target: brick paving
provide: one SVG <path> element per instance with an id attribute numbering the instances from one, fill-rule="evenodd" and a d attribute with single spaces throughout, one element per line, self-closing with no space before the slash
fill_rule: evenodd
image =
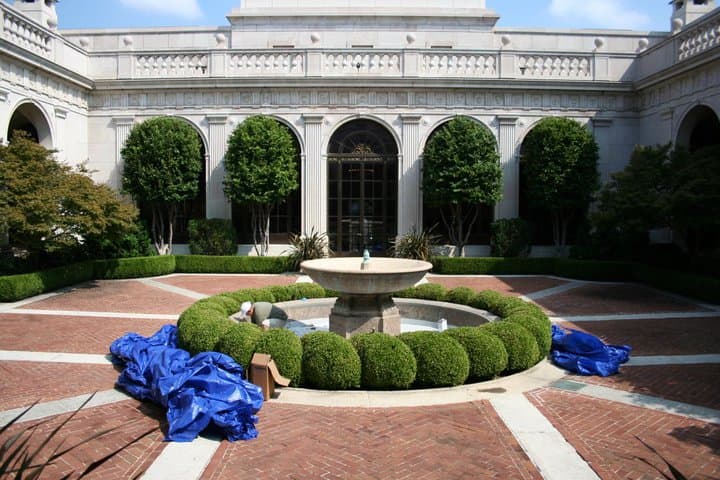
<path id="1" fill-rule="evenodd" d="M 260 412 L 259 439 L 247 442 L 222 442 L 202 478 L 411 478 L 415 479 L 480 478 L 539 479 L 540 473 L 487 401 L 477 401 L 439 407 L 370 409 L 310 407 L 268 402 Z M 637 435 L 651 443 L 693 479 L 720 478 L 720 426 L 644 408 L 625 405 L 547 387 L 526 394 L 602 479 L 653 479 L 661 476 L 632 456 L 642 456 L 660 467 L 660 463 L 632 437 Z M 0 350 L 82 353 L 105 353 L 111 341 L 129 330 L 148 336 L 168 320 L 132 318 L 133 313 L 178 314 L 196 300 L 136 280 L 94 282 L 81 285 L 50 298 L 25 305 L 18 309 L 51 309 L 61 311 L 56 315 L 0 314 Z M 720 315 L 710 318 L 681 318 L 681 313 L 704 310 L 695 304 L 639 285 L 613 284 L 583 284 L 536 301 L 557 315 L 678 312 L 678 318 L 668 319 L 579 322 L 574 324 L 614 343 L 630 343 L 634 355 L 720 354 Z M 113 366 L 9 361 L 0 361 L 0 411 L 25 406 L 35 401 L 56 400 L 113 388 L 118 373 Z M 619 375 L 607 378 L 567 376 L 577 381 L 655 396 L 720 410 L 720 369 L 715 365 L 676 365 L 644 367 L 622 367 Z M 95 441 L 65 459 L 43 478 L 53 479 L 90 462 L 147 427 L 166 426 L 161 408 L 130 400 L 88 409 L 72 422 L 70 437 L 78 438 L 104 427 L 121 425 L 122 431 Z M 241 288 L 291 283 L 293 275 L 244 276 L 175 275 L 152 280 L 206 294 Z M 451 288 L 462 284 L 478 290 L 493 288 L 512 295 L 528 294 L 568 283 L 564 280 L 546 277 L 433 277 L 429 280 Z M 146 469 L 165 448 L 162 433 L 156 432 L 136 446 L 130 448 L 90 478 L 133 478 Z M 125 313 L 127 318 L 95 318 L 60 314 L 69 310 Z M 48 425 L 57 425 L 64 415 L 50 417 Z"/>

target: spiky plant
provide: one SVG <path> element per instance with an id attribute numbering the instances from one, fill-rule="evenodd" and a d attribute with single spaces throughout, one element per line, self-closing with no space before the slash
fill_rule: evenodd
<path id="1" fill-rule="evenodd" d="M 433 228 L 418 231 L 414 226 L 411 231 L 405 235 L 399 236 L 392 242 L 390 252 L 393 256 L 401 258 L 407 258 L 427 261 L 431 258 L 433 246 L 438 245 L 441 237 L 433 232 Z"/>
<path id="2" fill-rule="evenodd" d="M 313 227 L 309 235 L 291 234 L 289 240 L 291 247 L 289 251 L 289 257 L 295 270 L 299 270 L 299 266 L 302 261 L 320 258 L 325 258 L 329 256 L 333 253 L 329 246 L 329 241 L 326 233 L 318 233 Z"/>

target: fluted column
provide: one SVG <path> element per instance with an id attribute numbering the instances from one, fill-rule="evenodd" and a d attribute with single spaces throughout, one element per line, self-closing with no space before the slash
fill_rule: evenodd
<path id="1" fill-rule="evenodd" d="M 515 151 L 517 117 L 501 117 L 497 117 L 498 123 L 498 143 L 503 180 L 502 199 L 496 206 L 495 211 L 495 218 L 514 218 L 518 216 L 519 210 L 519 172 L 518 160 Z"/>
<path id="2" fill-rule="evenodd" d="M 120 190 L 122 186 L 121 184 L 121 180 L 123 168 L 123 162 L 121 152 L 132 128 L 134 123 L 134 117 L 130 116 L 123 117 L 117 117 L 112 119 L 112 122 L 115 128 L 116 140 L 115 159 L 115 163 L 109 175 L 109 184 L 115 189 Z"/>
<path id="3" fill-rule="evenodd" d="M 402 156 L 399 160 L 398 183 L 398 235 L 405 235 L 414 228 L 422 230 L 421 215 L 422 209 L 422 199 L 420 185 L 420 146 L 419 127 L 421 116 L 417 115 L 402 115 Z"/>
<path id="4" fill-rule="evenodd" d="M 600 181 L 604 184 L 609 181 L 613 168 L 611 156 L 610 133 L 610 128 L 612 124 L 612 119 L 592 119 L 593 133 L 595 141 L 598 146 L 598 154 L 599 158 L 598 167 L 598 172 L 600 175 Z"/>
<path id="5" fill-rule="evenodd" d="M 306 158 L 301 170 L 302 178 L 302 192 L 301 209 L 302 213 L 301 224 L 302 233 L 308 233 L 314 228 L 316 232 L 327 232 L 327 163 L 322 151 L 322 135 L 323 115 L 303 115 L 305 130 Z"/>
<path id="6" fill-rule="evenodd" d="M 206 218 L 223 218 L 227 219 L 231 218 L 231 204 L 225 197 L 223 189 L 223 183 L 225 174 L 224 161 L 223 162 L 227 147 L 227 116 L 208 116 L 207 120 L 209 128 L 209 150 L 206 162 Z"/>

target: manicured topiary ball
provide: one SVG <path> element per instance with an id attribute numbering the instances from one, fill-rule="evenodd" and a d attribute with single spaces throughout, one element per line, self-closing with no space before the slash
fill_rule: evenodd
<path id="1" fill-rule="evenodd" d="M 359 356 L 350 341 L 332 332 L 313 332 L 302 337 L 302 378 L 303 384 L 309 387 L 331 390 L 340 390 L 360 387 L 361 373 L 361 364 Z"/>
<path id="2" fill-rule="evenodd" d="M 496 321 L 477 327 L 488 332 L 497 337 L 503 342 L 508 355 L 508 366 L 504 373 L 515 373 L 529 368 L 535 364 L 539 358 L 539 352 L 537 344 L 534 338 L 530 332 L 518 324 L 504 321 Z"/>
<path id="3" fill-rule="evenodd" d="M 417 368 L 415 357 L 409 347 L 398 338 L 385 333 L 367 333 L 353 336 L 350 341 L 356 349 L 360 358 L 362 367 L 361 372 L 361 387 L 368 389 L 391 390 L 409 388 L 415 379 Z"/>
<path id="4" fill-rule="evenodd" d="M 457 304 L 465 305 L 469 305 L 473 299 L 477 294 L 476 291 L 468 287 L 460 286 L 447 291 L 445 301 Z"/>
<path id="5" fill-rule="evenodd" d="M 302 347 L 300 338 L 292 331 L 285 329 L 270 329 L 263 332 L 255 346 L 255 352 L 269 354 L 276 364 L 280 373 L 291 380 L 290 386 L 299 386 L 301 378 L 302 352 Z"/>
<path id="6" fill-rule="evenodd" d="M 520 325 L 530 332 L 533 336 L 537 344 L 539 352 L 538 360 L 547 356 L 550 351 L 552 342 L 551 324 L 548 318 L 543 314 L 538 315 L 530 312 L 518 312 L 506 317 L 503 321 Z"/>
<path id="7" fill-rule="evenodd" d="M 452 337 L 435 332 L 427 331 L 415 331 L 401 334 L 398 338 L 409 346 L 415 357 L 417 364 L 417 371 L 414 385 L 422 387 L 437 387 L 461 385 L 467 379 L 469 372 L 469 363 L 468 356 L 463 347 Z"/>
<path id="8" fill-rule="evenodd" d="M 468 381 L 473 382 L 492 379 L 508 368 L 508 355 L 504 345 L 499 338 L 486 331 L 476 327 L 461 327 L 447 330 L 443 333 L 453 338 L 461 344 L 467 353 L 470 367 Z"/>
<path id="9" fill-rule="evenodd" d="M 184 312 L 178 326 L 178 343 L 179 347 L 186 350 L 192 355 L 207 351 L 213 351 L 221 337 L 234 323 L 225 316 L 215 310 L 200 307 L 196 307 L 191 310 Z"/>
<path id="10" fill-rule="evenodd" d="M 247 371 L 258 340 L 259 340 L 263 332 L 259 326 L 251 323 L 241 322 L 243 323 L 236 323 L 229 328 L 222 336 L 218 342 L 216 350 L 230 356 L 243 367 Z"/>

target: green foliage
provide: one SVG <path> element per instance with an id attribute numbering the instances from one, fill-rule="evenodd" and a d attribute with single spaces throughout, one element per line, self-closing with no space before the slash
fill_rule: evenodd
<path id="1" fill-rule="evenodd" d="M 211 308 L 206 307 L 204 308 L 196 308 L 190 311 L 185 311 L 179 320 L 178 325 L 178 343 L 179 347 L 185 349 L 193 355 L 207 351 L 215 351 L 216 347 L 223 336 L 236 323 L 228 319 L 227 316 Z"/>
<path id="2" fill-rule="evenodd" d="M 246 371 L 249 367 L 252 356 L 256 349 L 256 345 L 263 333 L 262 329 L 257 325 L 250 323 L 243 322 L 234 324 L 227 329 L 220 338 L 216 346 L 216 350 L 220 352 L 228 355 L 241 365 Z"/>
<path id="3" fill-rule="evenodd" d="M 505 296 L 498 292 L 493 290 L 483 290 L 476 295 L 471 301 L 470 305 L 475 308 L 489 311 L 493 313 L 497 312 L 505 302 Z"/>
<path id="4" fill-rule="evenodd" d="M 118 237 L 93 235 L 86 238 L 83 250 L 87 258 L 100 259 L 143 257 L 155 255 L 156 251 L 153 247 L 152 242 L 144 222 L 137 220 L 131 230 Z"/>
<path id="5" fill-rule="evenodd" d="M 571 260 L 557 258 L 554 271 L 555 275 L 566 277 L 586 280 L 603 281 L 623 281 L 632 277 L 632 264 L 627 262 L 611 261 L 583 260 Z"/>
<path id="6" fill-rule="evenodd" d="M 176 258 L 176 272 L 181 273 L 281 273 L 286 272 L 291 268 L 287 257 L 277 257 L 237 256 L 213 256 L 191 255 L 178 255 Z"/>
<path id="7" fill-rule="evenodd" d="M 175 272 L 176 264 L 176 257 L 172 256 L 152 256 L 150 257 L 123 258 L 104 260 L 97 260 L 92 263 L 94 270 L 94 278 L 99 279 L 117 279 L 147 277 L 170 274 Z"/>
<path id="8" fill-rule="evenodd" d="M 305 299 L 316 298 L 323 298 L 337 296 L 332 294 L 331 294 L 325 289 L 319 285 L 314 283 L 297 283 L 289 287 L 296 292 L 294 295 L 294 299 L 300 299 L 307 298 Z"/>
<path id="9" fill-rule="evenodd" d="M 457 117 L 445 124 L 432 134 L 425 147 L 423 154 L 423 175 L 422 188 L 425 201 L 428 205 L 441 208 L 443 221 L 452 244 L 456 245 L 456 250 L 461 257 L 473 226 L 479 214 L 478 204 L 493 205 L 500 200 L 502 193 L 502 171 L 499 164 L 499 156 L 494 136 L 488 129 L 467 117 Z"/>
<path id="10" fill-rule="evenodd" d="M 417 369 L 415 357 L 409 347 L 398 338 L 385 333 L 367 333 L 351 336 L 351 342 L 358 353 L 361 363 L 361 386 L 367 389 L 382 390 L 408 389 L 414 381 Z"/>
<path id="11" fill-rule="evenodd" d="M 411 298 L 438 301 L 444 301 L 446 294 L 446 288 L 439 284 L 429 283 L 424 283 L 395 293 L 394 296 L 404 298 Z"/>
<path id="12" fill-rule="evenodd" d="M 12 302 L 45 292 L 91 280 L 93 276 L 93 262 L 82 262 L 37 272 L 7 276 L 0 276 L 0 302 Z"/>
<path id="13" fill-rule="evenodd" d="M 361 375 L 361 364 L 359 356 L 349 340 L 330 332 L 313 332 L 303 336 L 301 340 L 303 353 L 302 366 L 302 372 L 303 384 L 312 387 L 330 390 L 340 390 L 360 387 Z"/>
<path id="14" fill-rule="evenodd" d="M 468 356 L 461 344 L 452 337 L 438 332 L 422 331 L 402 333 L 398 338 L 409 346 L 415 357 L 417 364 L 417 370 L 414 385 L 420 387 L 435 387 L 454 386 L 463 384 L 469 375 L 469 363 Z"/>
<path id="15" fill-rule="evenodd" d="M 518 312 L 505 317 L 502 321 L 516 324 L 526 329 L 534 338 L 538 348 L 538 361 L 545 357 L 549 354 L 552 342 L 551 331 L 551 323 L 547 317 L 527 312 Z"/>
<path id="16" fill-rule="evenodd" d="M 540 354 L 536 340 L 528 330 L 517 324 L 504 321 L 496 321 L 477 327 L 499 338 L 502 342 L 508 354 L 508 366 L 504 373 L 512 373 L 525 370 L 536 364 L 540 357 Z"/>
<path id="17" fill-rule="evenodd" d="M 302 346 L 300 338 L 292 331 L 285 329 L 270 329 L 263 332 L 256 344 L 255 348 L 255 352 L 269 354 L 275 362 L 280 373 L 291 380 L 290 386 L 296 386 L 300 385 L 302 368 Z"/>
<path id="18" fill-rule="evenodd" d="M 216 219 L 194 219 L 189 221 L 188 225 L 189 241 L 189 245 L 191 253 L 197 255 L 231 256 L 237 252 L 237 239 L 236 232 L 232 224 L 231 220 L 214 218 Z"/>
<path id="19" fill-rule="evenodd" d="M 225 160 L 226 175 L 224 182 L 226 196 L 239 204 L 248 206 L 251 211 L 253 232 L 256 252 L 260 256 L 266 256 L 269 248 L 269 217 L 271 209 L 299 187 L 297 171 L 298 153 L 292 134 L 287 127 L 272 118 L 260 115 L 248 118 L 235 128 L 229 139 Z"/>
<path id="20" fill-rule="evenodd" d="M 640 282 L 652 286 L 656 288 L 694 297 L 706 301 L 716 304 L 720 304 L 720 279 L 712 278 L 639 264 L 632 265 L 632 280 Z"/>
<path id="21" fill-rule="evenodd" d="M 553 220 L 553 238 L 559 253 L 564 253 L 566 243 L 568 224 L 573 218 L 585 214 L 599 185 L 599 177 L 597 166 L 599 156 L 598 147 L 590 131 L 579 123 L 568 118 L 559 117 L 541 119 L 527 135 L 522 145 L 521 175 L 529 208 L 549 212 Z"/>
<path id="22" fill-rule="evenodd" d="M 468 381 L 475 382 L 494 378 L 508 368 L 508 354 L 501 340 L 488 332 L 476 327 L 461 327 L 446 330 L 443 334 L 453 338 L 462 345 L 466 352 L 469 360 L 469 372 Z"/>
<path id="23" fill-rule="evenodd" d="M 470 305 L 473 299 L 477 294 L 477 292 L 471 288 L 462 286 L 448 290 L 445 296 L 445 301 L 452 303 L 464 305 Z"/>
<path id="24" fill-rule="evenodd" d="M 122 179 L 123 189 L 137 201 L 146 203 L 152 209 L 151 230 L 155 247 L 160 254 L 170 254 L 178 204 L 196 197 L 199 191 L 199 178 L 202 168 L 201 144 L 197 132 L 186 122 L 178 118 L 168 117 L 155 117 L 133 127 L 121 151 L 124 164 Z"/>
<path id="25" fill-rule="evenodd" d="M 429 261 L 432 255 L 432 251 L 434 246 L 439 244 L 441 236 L 433 233 L 431 229 L 418 231 L 414 226 L 413 229 L 407 234 L 397 237 L 392 243 L 390 251 L 391 255 L 395 257 L 421 260 L 425 261 Z"/>
<path id="26" fill-rule="evenodd" d="M 38 266 L 38 260 L 42 255 L 69 258 L 77 257 L 87 237 L 103 237 L 115 241 L 134 229 L 134 222 L 137 216 L 137 209 L 128 202 L 124 201 L 108 186 L 95 184 L 84 171 L 75 172 L 69 167 L 58 163 L 53 157 L 53 153 L 19 133 L 8 146 L 0 146 L 0 226 L 8 235 L 8 247 L 27 256 L 31 265 Z"/>
<path id="27" fill-rule="evenodd" d="M 529 255 L 531 246 L 530 227 L 526 221 L 520 218 L 515 218 L 511 219 L 501 219 L 494 221 L 491 225 L 491 235 L 490 239 L 491 253 L 492 257 L 526 257 Z"/>
<path id="28" fill-rule="evenodd" d="M 298 271 L 302 262 L 306 260 L 325 258 L 333 253 L 329 246 L 328 238 L 326 233 L 318 233 L 313 228 L 309 235 L 290 234 L 289 240 L 291 247 L 288 255 L 294 271 Z"/>
<path id="29" fill-rule="evenodd" d="M 450 275 L 477 274 L 497 275 L 504 274 L 553 274 L 556 258 L 466 258 L 432 257 L 433 273 Z"/>

